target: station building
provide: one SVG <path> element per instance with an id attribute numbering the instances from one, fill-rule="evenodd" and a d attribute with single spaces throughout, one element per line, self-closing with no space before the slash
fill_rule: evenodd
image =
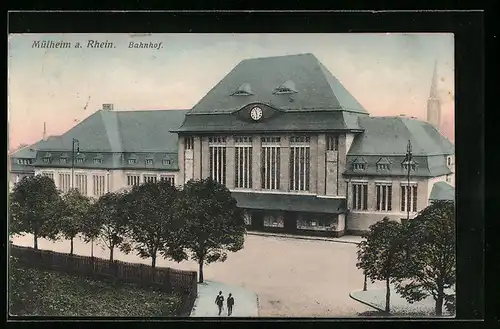
<path id="1" fill-rule="evenodd" d="M 245 213 L 245 220 L 250 229 L 257 230 L 337 236 L 366 232 L 369 226 L 385 217 L 403 222 L 409 214 L 413 217 L 433 200 L 454 198 L 454 147 L 432 124 L 406 116 L 386 117 L 372 117 L 313 54 L 294 55 L 242 60 L 190 110 L 115 111 L 110 103 L 62 135 L 53 137 L 35 146 L 31 166 L 34 172 L 52 177 L 60 191 L 67 191 L 72 185 L 85 194 L 94 197 L 147 181 L 166 179 L 181 187 L 188 180 L 210 177 L 227 186 Z M 412 157 L 409 162 L 406 156 L 408 143 L 412 146 Z M 71 152 L 76 139 L 78 153 Z M 438 100 L 430 106 L 439 108 Z M 17 161 L 15 153 L 10 161 Z"/>

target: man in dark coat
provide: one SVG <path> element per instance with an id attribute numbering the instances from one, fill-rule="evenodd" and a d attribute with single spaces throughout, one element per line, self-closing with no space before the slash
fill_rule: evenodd
<path id="1" fill-rule="evenodd" d="M 224 301 L 224 298 L 222 294 L 222 291 L 220 291 L 215 300 L 215 304 L 218 306 L 219 314 L 218 312 L 219 317 L 221 314 Z"/>
<path id="2" fill-rule="evenodd" d="M 229 293 L 227 300 L 228 316 L 231 316 L 234 303 L 234 298 L 233 298 L 231 293 Z"/>

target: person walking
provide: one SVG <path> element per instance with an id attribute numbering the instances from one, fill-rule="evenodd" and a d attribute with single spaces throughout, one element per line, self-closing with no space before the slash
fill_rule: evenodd
<path id="1" fill-rule="evenodd" d="M 234 303 L 234 298 L 233 298 L 231 293 L 229 293 L 227 300 L 227 306 L 228 312 L 228 316 L 231 316 Z"/>
<path id="2" fill-rule="evenodd" d="M 219 312 L 218 315 L 220 316 L 222 311 L 224 300 L 224 298 L 222 294 L 222 291 L 220 291 L 215 300 L 215 303 L 218 307 Z"/>

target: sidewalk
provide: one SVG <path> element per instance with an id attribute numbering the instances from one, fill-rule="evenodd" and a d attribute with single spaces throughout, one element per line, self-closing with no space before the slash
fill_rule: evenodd
<path id="1" fill-rule="evenodd" d="M 391 315 L 396 316 L 434 316 L 435 308 L 435 300 L 430 296 L 421 301 L 410 304 L 407 300 L 403 298 L 395 291 L 394 287 L 391 287 L 390 310 Z M 379 311 L 384 312 L 385 308 L 385 299 L 386 291 L 385 287 L 376 286 L 366 291 L 359 290 L 351 292 L 349 296 L 353 299 L 361 303 L 369 306 Z M 443 305 L 443 310 L 444 316 L 450 317 Z"/>
<path id="2" fill-rule="evenodd" d="M 215 298 L 221 290 L 226 301 L 228 293 L 232 293 L 235 303 L 233 307 L 233 312 L 231 317 L 258 317 L 258 299 L 256 294 L 248 291 L 243 288 L 237 286 L 233 286 L 217 282 L 210 281 L 206 281 L 203 283 L 198 285 L 198 296 L 195 301 L 193 309 L 191 313 L 191 317 L 218 317 L 218 308 L 215 302 Z M 227 308 L 226 303 L 224 300 L 224 307 L 221 316 L 227 317 Z"/>
<path id="3" fill-rule="evenodd" d="M 261 232 L 255 231 L 247 231 L 247 235 L 268 236 L 293 239 L 311 240 L 344 243 L 354 244 L 358 244 L 364 239 L 360 236 L 346 235 L 338 238 L 330 237 L 307 236 L 305 235 L 296 235 L 280 233 Z"/>

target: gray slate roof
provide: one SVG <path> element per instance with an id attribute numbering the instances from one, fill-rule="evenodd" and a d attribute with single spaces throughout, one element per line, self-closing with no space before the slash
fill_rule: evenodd
<path id="1" fill-rule="evenodd" d="M 405 156 L 382 156 L 378 155 L 356 156 L 348 155 L 346 169 L 343 174 L 349 176 L 407 176 L 407 171 L 403 168 L 402 164 L 405 160 Z M 438 155 L 436 156 L 416 156 L 412 158 L 416 164 L 416 170 L 410 173 L 410 177 L 436 177 L 451 174 L 451 172 L 446 163 L 446 155 Z M 387 159 L 389 163 L 389 170 L 378 170 L 377 163 L 385 163 Z M 365 170 L 354 170 L 353 163 L 365 162 Z M 381 162 L 378 162 L 383 159 L 385 159 Z"/>
<path id="2" fill-rule="evenodd" d="M 445 182 L 438 182 L 433 185 L 429 198 L 430 201 L 445 200 L 450 201 L 454 201 L 455 199 L 455 190 L 452 186 Z"/>
<path id="3" fill-rule="evenodd" d="M 379 117 L 359 116 L 359 124 L 364 131 L 364 133 L 357 136 L 354 140 L 348 155 L 352 156 L 365 155 L 406 155 L 408 140 L 411 141 L 413 155 L 420 155 L 424 156 L 454 154 L 454 146 L 433 126 L 426 122 L 411 118 L 405 117 Z"/>
<path id="4" fill-rule="evenodd" d="M 334 111 L 336 112 L 288 112 L 277 115 L 267 120 L 256 122 L 246 121 L 234 114 L 221 114 L 187 115 L 182 127 L 173 131 L 184 133 L 196 132 L 203 133 L 229 133 L 233 132 L 246 133 L 273 132 L 285 132 L 298 131 L 302 132 L 315 131 L 347 131 L 355 130 L 362 131 L 357 118 L 360 114 L 348 112 Z"/>
<path id="5" fill-rule="evenodd" d="M 313 54 L 300 54 L 294 55 L 247 59 L 242 61 L 232 70 L 199 101 L 191 110 L 190 114 L 215 113 L 231 113 L 241 108 L 248 103 L 257 102 L 268 104 L 280 110 L 291 111 L 324 110 L 322 111 L 340 110 L 364 113 L 368 113 L 356 100 Z M 275 94 L 276 88 L 286 83 L 294 86 L 297 92 L 290 94 Z M 253 95 L 241 96 L 231 96 L 242 84 L 248 84 Z M 294 102 L 289 102 L 292 97 Z"/>
<path id="6" fill-rule="evenodd" d="M 88 168 L 103 169 L 112 168 L 154 170 L 178 170 L 177 141 L 177 135 L 169 131 L 180 126 L 188 110 L 161 110 L 139 111 L 113 111 L 99 110 L 62 135 L 43 142 L 37 148 L 36 167 L 59 167 L 66 168 L 71 166 L 71 158 L 72 142 L 73 138 L 78 139 L 80 152 L 86 157 L 84 163 L 75 163 L 75 168 Z M 61 163 L 60 159 L 63 154 L 70 155 L 67 163 Z M 98 156 L 102 158 L 102 163 L 94 163 L 93 159 Z M 130 164 L 128 160 L 131 156 L 136 158 L 136 162 Z M 43 159 L 50 154 L 50 163 L 45 163 Z M 147 164 L 146 159 L 153 159 L 153 164 Z M 163 159 L 171 161 L 164 164 Z"/>
<path id="7" fill-rule="evenodd" d="M 319 198 L 315 196 L 294 195 L 284 194 L 258 193 L 236 192 L 232 192 L 232 196 L 237 200 L 238 207 L 247 209 L 270 210 L 279 210 L 309 212 L 326 213 L 337 214 L 345 212 L 346 206 L 345 199 Z"/>
<path id="8" fill-rule="evenodd" d="M 79 140 L 80 151 L 85 152 L 178 152 L 177 135 L 169 131 L 180 126 L 187 111 L 183 110 L 162 110 L 140 111 L 111 111 L 99 110 L 59 137 L 44 143 L 38 147 L 39 150 L 66 151 L 71 151 L 73 138 Z"/>

